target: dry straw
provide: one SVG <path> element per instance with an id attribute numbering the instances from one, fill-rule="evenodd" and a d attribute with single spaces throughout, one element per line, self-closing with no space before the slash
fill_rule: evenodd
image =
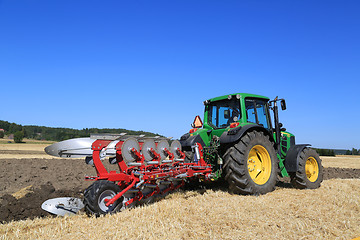
<path id="1" fill-rule="evenodd" d="M 349 155 L 339 155 L 335 157 L 327 157 L 323 156 L 321 157 L 322 161 L 322 165 L 325 167 L 342 168 L 355 168 L 360 169 L 360 156 L 356 155 L 353 156 Z"/>
<path id="2" fill-rule="evenodd" d="M 114 215 L 97 218 L 89 218 L 83 215 L 61 218 L 50 218 L 21 221 L 0 225 L 0 239 L 352 239 L 360 236 L 360 179 L 346 180 L 334 179 L 324 181 L 320 189 L 312 190 L 298 190 L 290 188 L 279 188 L 275 191 L 261 196 L 246 196 L 232 195 L 226 192 L 209 190 L 203 194 L 193 191 L 173 193 L 161 201 L 148 205 L 119 213 Z"/>

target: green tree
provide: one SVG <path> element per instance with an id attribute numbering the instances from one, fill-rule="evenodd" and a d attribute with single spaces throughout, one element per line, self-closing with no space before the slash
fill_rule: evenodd
<path id="1" fill-rule="evenodd" d="M 329 156 L 336 156 L 335 152 L 332 148 L 329 153 Z"/>
<path id="2" fill-rule="evenodd" d="M 19 131 L 22 131 L 22 126 L 14 123 L 11 123 L 9 127 L 9 132 L 11 133 L 15 133 Z"/>
<path id="3" fill-rule="evenodd" d="M 354 148 L 353 147 L 351 153 L 352 151 L 352 155 L 357 155 L 358 153 L 358 151 Z"/>
<path id="4" fill-rule="evenodd" d="M 14 142 L 17 143 L 21 143 L 24 137 L 24 132 L 20 131 L 18 131 L 14 133 Z"/>
<path id="5" fill-rule="evenodd" d="M 358 149 L 356 153 L 356 155 L 360 155 L 360 149 Z"/>
<path id="6" fill-rule="evenodd" d="M 29 136 L 26 129 L 24 128 L 26 127 L 22 127 L 22 131 L 24 135 L 25 138 L 29 138 Z"/>
<path id="7" fill-rule="evenodd" d="M 0 131 L 0 138 L 4 138 L 4 131 Z"/>

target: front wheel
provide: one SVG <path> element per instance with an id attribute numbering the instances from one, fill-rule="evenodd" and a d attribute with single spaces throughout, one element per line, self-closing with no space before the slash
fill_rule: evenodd
<path id="1" fill-rule="evenodd" d="M 106 206 L 106 201 L 104 200 L 109 200 L 114 197 L 117 193 L 121 191 L 120 187 L 114 183 L 106 180 L 98 180 L 91 185 L 85 190 L 84 195 L 84 200 L 85 210 L 88 215 L 93 215 L 98 216 L 118 211 L 119 205 L 120 200 L 109 206 Z"/>
<path id="2" fill-rule="evenodd" d="M 304 148 L 299 156 L 298 163 L 298 170 L 294 173 L 290 173 L 291 181 L 292 185 L 297 188 L 302 189 L 314 189 L 319 188 L 323 179 L 323 167 L 321 163 L 321 160 L 318 154 L 314 149 L 308 148 Z"/>

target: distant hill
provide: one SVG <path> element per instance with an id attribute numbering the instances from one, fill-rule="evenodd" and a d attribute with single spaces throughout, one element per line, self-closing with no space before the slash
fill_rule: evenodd
<path id="1" fill-rule="evenodd" d="M 119 129 L 106 128 L 102 129 L 94 128 L 86 128 L 79 130 L 80 129 L 64 128 L 57 128 L 41 126 L 29 125 L 22 125 L 1 120 L 0 121 L 0 129 L 4 129 L 6 135 L 14 134 L 19 131 L 24 131 L 24 137 L 32 139 L 43 140 L 60 141 L 73 138 L 84 137 L 89 137 L 93 133 L 115 133 L 117 134 L 122 133 L 126 133 L 130 135 L 160 136 L 162 135 L 149 132 L 141 131 L 137 131 L 118 128 Z"/>

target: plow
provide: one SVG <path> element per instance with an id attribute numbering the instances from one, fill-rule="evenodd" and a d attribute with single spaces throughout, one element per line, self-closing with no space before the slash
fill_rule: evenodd
<path id="1" fill-rule="evenodd" d="M 84 192 L 84 199 L 64 198 L 50 199 L 43 203 L 42 208 L 47 211 L 59 215 L 75 214 L 84 207 L 86 214 L 98 216 L 113 213 L 142 204 L 151 202 L 158 197 L 162 197 L 184 186 L 186 182 L 215 181 L 222 179 L 226 181 L 230 192 L 237 194 L 264 194 L 274 190 L 279 177 L 290 177 L 292 185 L 296 188 L 319 188 L 322 181 L 322 168 L 321 161 L 315 150 L 311 149 L 309 144 L 295 144 L 295 136 L 284 129 L 279 121 L 277 103 L 281 102 L 281 109 L 286 110 L 285 100 L 276 98 L 272 100 L 263 96 L 241 93 L 237 93 L 210 99 L 205 101 L 204 123 L 198 115 L 192 125 L 192 129 L 178 140 L 162 137 L 131 136 L 123 133 L 117 134 L 93 134 L 88 138 L 75 138 L 56 143 L 45 148 L 46 153 L 55 156 L 65 158 L 85 158 L 86 164 L 92 165 L 96 171 L 96 176 L 86 176 L 84 180 L 95 181 Z M 104 166 L 104 160 L 118 167 L 117 171 L 109 170 Z M 271 110 L 275 118 L 271 122 Z"/>
<path id="2" fill-rule="evenodd" d="M 203 147 L 199 144 L 195 144 L 194 148 L 196 160 L 193 162 L 185 162 L 185 153 L 182 152 L 181 144 L 178 140 L 170 141 L 168 138 L 136 136 L 127 136 L 124 134 L 97 134 L 88 138 L 72 139 L 57 143 L 47 147 L 45 151 L 49 154 L 61 157 L 78 157 L 84 154 L 86 163 L 95 166 L 97 176 L 86 176 L 85 180 L 96 181 L 84 193 L 84 204 L 85 211 L 89 214 L 98 216 L 104 214 L 118 211 L 145 202 L 151 202 L 155 197 L 162 196 L 183 186 L 187 178 L 200 178 L 204 180 L 209 180 L 212 176 L 211 166 L 204 161 L 203 152 Z M 74 209 L 66 202 L 70 202 L 65 198 L 61 198 L 56 209 L 56 203 L 50 204 L 57 201 L 52 200 L 42 206 L 51 212 L 72 214 Z M 119 171 L 108 171 L 104 166 L 103 161 L 107 156 L 110 164 L 118 165 Z"/>

